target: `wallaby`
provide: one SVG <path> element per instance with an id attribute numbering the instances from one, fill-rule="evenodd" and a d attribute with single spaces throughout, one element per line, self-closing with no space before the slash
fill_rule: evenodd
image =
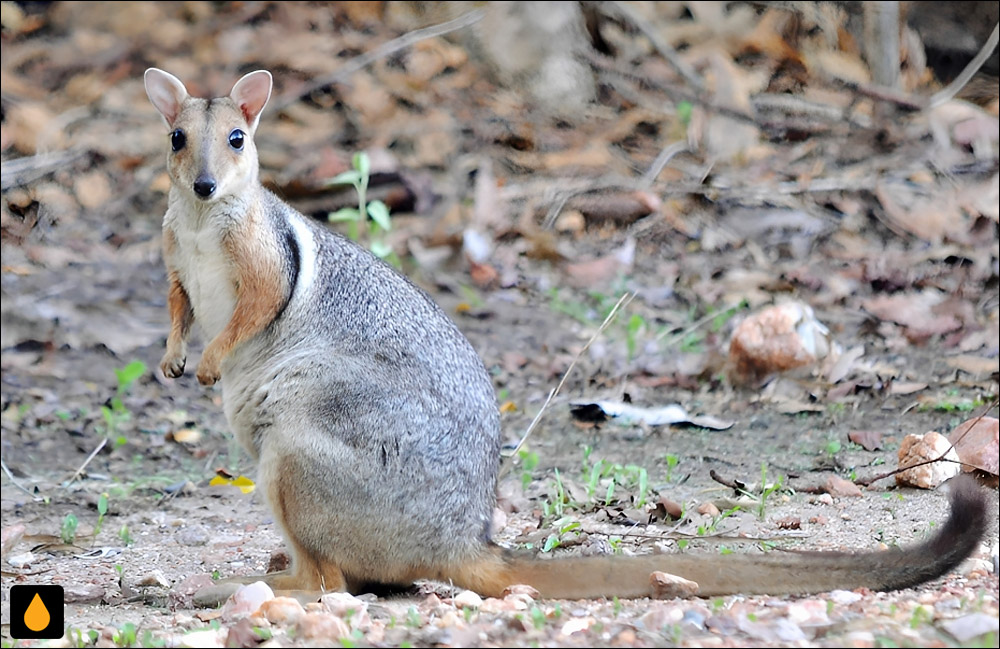
<path id="1" fill-rule="evenodd" d="M 737 593 L 790 594 L 862 587 L 884 590 L 908 587 L 947 573 L 975 549 L 986 528 L 986 504 L 970 478 L 953 488 L 951 517 L 929 541 L 906 549 L 867 553 L 771 553 L 763 555 L 661 555 L 542 559 L 508 553 L 490 541 L 500 449 L 499 415 L 492 383 L 479 357 L 454 324 L 424 291 L 361 247 L 300 214 L 261 186 L 253 137 L 273 84 L 268 71 L 243 75 L 226 98 L 194 99 L 176 77 L 153 67 L 145 72 L 146 93 L 169 127 L 167 163 L 172 185 L 163 224 L 164 256 L 168 274 L 170 327 L 161 369 L 168 378 L 182 375 L 186 361 L 186 341 L 196 320 L 208 341 L 196 372 L 204 386 L 222 380 L 225 413 L 234 435 L 259 465 L 258 482 L 292 551 L 291 570 L 260 577 L 282 591 L 357 591 L 371 584 L 408 585 L 418 579 L 444 580 L 487 596 L 499 596 L 508 585 L 529 584 L 548 598 L 648 597 L 651 572 L 661 571 L 696 581 L 703 596 Z"/>

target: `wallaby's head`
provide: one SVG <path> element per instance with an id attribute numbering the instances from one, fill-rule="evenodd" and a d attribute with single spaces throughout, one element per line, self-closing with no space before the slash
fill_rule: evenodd
<path id="1" fill-rule="evenodd" d="M 145 86 L 148 97 L 163 117 L 169 129 L 168 171 L 175 187 L 206 202 L 241 192 L 247 184 L 257 182 L 258 160 L 253 138 L 261 113 L 269 98 L 272 86 L 271 74 L 263 70 L 252 72 L 242 77 L 234 86 L 228 97 L 205 99 L 190 97 L 184 85 L 174 76 L 154 67 L 145 72 Z"/>

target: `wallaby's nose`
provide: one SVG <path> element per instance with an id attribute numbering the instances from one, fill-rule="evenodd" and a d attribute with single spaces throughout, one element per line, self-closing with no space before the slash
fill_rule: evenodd
<path id="1" fill-rule="evenodd" d="M 202 198 L 208 198 L 213 194 L 216 188 L 216 184 L 213 178 L 206 176 L 199 176 L 195 181 L 193 187 L 196 194 Z"/>

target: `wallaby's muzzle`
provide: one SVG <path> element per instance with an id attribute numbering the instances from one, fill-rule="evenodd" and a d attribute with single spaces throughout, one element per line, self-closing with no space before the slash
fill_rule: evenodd
<path id="1" fill-rule="evenodd" d="M 193 187 L 194 191 L 200 198 L 205 199 L 209 198 L 215 192 L 216 186 L 216 182 L 212 177 L 205 175 L 200 175 L 194 182 Z"/>

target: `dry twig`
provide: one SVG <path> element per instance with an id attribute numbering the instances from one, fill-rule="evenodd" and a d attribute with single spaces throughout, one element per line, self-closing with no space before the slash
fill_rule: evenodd
<path id="1" fill-rule="evenodd" d="M 549 394 L 545 402 L 512 452 L 510 456 L 506 459 L 501 467 L 499 475 L 503 475 L 510 469 L 520 450 L 538 423 L 554 397 L 560 392 L 570 374 L 581 357 L 607 328 L 615 318 L 620 309 L 627 305 L 634 298 L 634 294 L 625 293 L 620 298 L 598 329 L 576 355 L 557 385 Z"/>
<path id="2" fill-rule="evenodd" d="M 485 14 L 485 9 L 475 9 L 449 21 L 412 31 L 380 45 L 371 51 L 364 53 L 349 60 L 336 71 L 326 76 L 315 79 L 304 87 L 300 88 L 277 99 L 275 106 L 278 111 L 284 108 L 315 91 L 338 82 L 343 82 L 355 73 L 372 63 L 409 47 L 420 41 L 444 35 L 472 25 L 481 20 Z"/>

